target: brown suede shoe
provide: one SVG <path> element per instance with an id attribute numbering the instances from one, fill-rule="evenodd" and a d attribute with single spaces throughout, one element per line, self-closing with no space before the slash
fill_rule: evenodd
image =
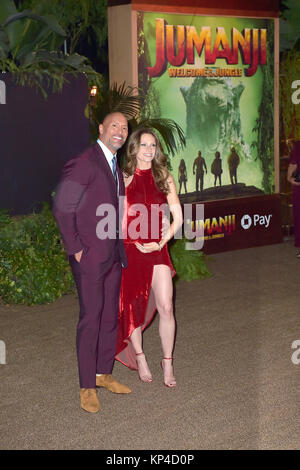
<path id="1" fill-rule="evenodd" d="M 100 406 L 96 390 L 95 388 L 81 388 L 80 390 L 81 408 L 88 412 L 92 413 L 96 413 L 100 410 Z"/>
<path id="2" fill-rule="evenodd" d="M 110 391 L 114 393 L 121 394 L 126 394 L 131 393 L 131 389 L 125 385 L 122 384 L 117 381 L 113 378 L 111 374 L 103 374 L 100 376 L 96 376 L 96 386 L 99 387 L 104 387 L 108 389 Z"/>

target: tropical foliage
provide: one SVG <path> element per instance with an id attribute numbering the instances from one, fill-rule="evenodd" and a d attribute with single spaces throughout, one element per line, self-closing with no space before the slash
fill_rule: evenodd
<path id="1" fill-rule="evenodd" d="M 53 301 L 72 290 L 74 286 L 74 282 L 61 240 L 60 234 L 50 209 L 46 204 L 41 212 L 42 213 L 19 217 L 11 217 L 3 211 L 0 215 L 0 299 L 4 304 L 17 303 L 30 305 L 48 303 Z"/>
<path id="2" fill-rule="evenodd" d="M 297 87 L 299 90 L 300 64 L 300 51 L 293 49 L 284 53 L 283 56 L 280 67 L 280 102 L 281 106 L 280 110 L 281 124 L 281 136 L 283 141 L 290 139 L 300 140 L 300 107 L 292 102 L 291 96 L 294 91 L 291 84 L 298 82 Z"/>
<path id="3" fill-rule="evenodd" d="M 183 280 L 189 282 L 198 279 L 202 279 L 211 276 L 211 274 L 208 268 L 206 263 L 205 256 L 202 251 L 198 250 L 186 250 L 186 244 L 187 240 L 184 238 L 180 239 L 174 240 L 170 243 L 170 255 L 177 275 L 175 280 Z"/>
<path id="4" fill-rule="evenodd" d="M 95 98 L 91 103 L 91 135 L 94 140 L 98 135 L 98 126 L 103 120 L 106 115 L 111 112 L 122 112 L 130 120 L 135 118 L 139 114 L 140 104 L 140 97 L 137 93 L 136 89 L 124 83 L 120 85 L 114 84 L 109 88 L 107 88 L 100 93 L 98 92 Z"/>
<path id="5" fill-rule="evenodd" d="M 295 48 L 295 49 L 300 50 L 300 5 L 299 0 L 281 0 L 281 9 L 282 11 L 280 21 L 280 50 L 281 52 Z"/>
<path id="6" fill-rule="evenodd" d="M 300 74 L 300 4 L 298 0 L 283 0 L 281 5 L 283 10 L 280 20 L 280 49 L 281 53 L 280 62 L 280 119 L 281 145 L 282 153 L 286 154 L 289 150 L 286 142 L 290 139 L 300 140 L 300 106 L 294 103 L 291 98 L 294 91 L 291 84 L 295 83 L 299 89 L 299 82 L 298 85 Z"/>
<path id="7" fill-rule="evenodd" d="M 273 81 L 274 69 L 273 66 L 269 67 L 262 67 L 263 81 L 263 91 L 259 109 L 259 116 L 256 121 L 253 131 L 257 134 L 257 140 L 252 143 L 252 147 L 257 148 L 257 157 L 260 161 L 263 174 L 263 179 L 262 184 L 265 193 L 270 194 L 274 191 L 274 98 Z M 267 62 L 271 64 L 273 63 L 273 43 L 270 39 L 268 42 L 267 55 Z M 273 37 L 274 29 L 272 25 L 272 31 L 271 28 L 269 38 Z"/>
<path id="8" fill-rule="evenodd" d="M 107 0 L 25 0 L 19 0 L 19 8 L 32 10 L 41 15 L 54 15 L 58 20 L 59 24 L 63 27 L 67 34 L 66 41 L 67 50 L 69 54 L 79 53 L 88 56 L 92 62 L 94 69 L 99 72 L 108 71 L 107 38 Z"/>
<path id="9" fill-rule="evenodd" d="M 40 15 L 33 11 L 26 9 L 22 11 L 18 11 L 13 0 L 1 0 L 0 7 L 0 72 L 11 72 L 19 84 L 36 85 L 46 96 L 46 90 L 51 82 L 54 91 L 60 90 L 66 80 L 65 76 L 66 72 L 75 74 L 84 72 L 88 79 L 101 86 L 103 78 L 93 70 L 87 58 L 78 54 L 66 54 L 62 51 L 64 42 L 67 36 L 65 31 L 58 22 L 56 17 L 50 14 Z"/>

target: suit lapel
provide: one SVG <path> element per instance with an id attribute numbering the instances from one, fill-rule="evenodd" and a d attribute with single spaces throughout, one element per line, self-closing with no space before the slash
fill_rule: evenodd
<path id="1" fill-rule="evenodd" d="M 99 144 L 97 142 L 94 147 L 94 151 L 96 155 L 96 160 L 98 165 L 102 167 L 110 181 L 113 186 L 113 190 L 117 195 L 117 183 L 114 177 L 109 164 Z M 123 175 L 117 163 L 117 171 L 119 182 L 119 195 L 122 194 L 122 188 L 121 190 L 123 179 Z"/>
<path id="2" fill-rule="evenodd" d="M 102 167 L 107 175 L 109 179 L 114 186 L 116 186 L 116 182 L 111 170 L 110 166 L 99 144 L 97 142 L 95 145 L 95 152 L 97 156 L 97 161 L 98 165 Z"/>

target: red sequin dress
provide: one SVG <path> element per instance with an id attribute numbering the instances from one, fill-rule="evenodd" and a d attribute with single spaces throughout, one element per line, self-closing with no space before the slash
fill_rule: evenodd
<path id="1" fill-rule="evenodd" d="M 123 234 L 125 247 L 128 260 L 128 267 L 122 270 L 122 278 L 120 295 L 117 346 L 116 353 L 116 359 L 131 369 L 137 369 L 137 365 L 135 353 L 129 338 L 135 328 L 141 326 L 143 331 L 152 320 L 156 310 L 155 300 L 151 287 L 154 265 L 169 265 L 172 276 L 176 275 L 165 244 L 161 251 L 154 251 L 150 253 L 143 253 L 135 246 L 135 242 L 146 243 L 153 241 L 159 242 L 161 238 L 162 218 L 162 209 L 167 203 L 166 195 L 156 187 L 151 168 L 146 170 L 141 170 L 137 168 L 131 182 L 125 191 L 125 215 L 123 223 Z"/>

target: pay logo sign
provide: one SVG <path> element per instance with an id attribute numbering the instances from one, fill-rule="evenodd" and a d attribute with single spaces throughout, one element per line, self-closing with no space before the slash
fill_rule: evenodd
<path id="1" fill-rule="evenodd" d="M 251 218 L 251 216 L 247 214 L 242 217 L 241 222 L 241 226 L 246 230 L 248 230 L 252 225 L 253 223 L 253 226 L 263 226 L 267 229 L 269 227 L 272 215 L 273 214 L 264 215 L 254 214 Z"/>
<path id="2" fill-rule="evenodd" d="M 241 220 L 241 226 L 246 230 L 250 228 L 252 224 L 252 220 L 251 216 L 247 214 L 248 215 L 244 215 Z"/>

